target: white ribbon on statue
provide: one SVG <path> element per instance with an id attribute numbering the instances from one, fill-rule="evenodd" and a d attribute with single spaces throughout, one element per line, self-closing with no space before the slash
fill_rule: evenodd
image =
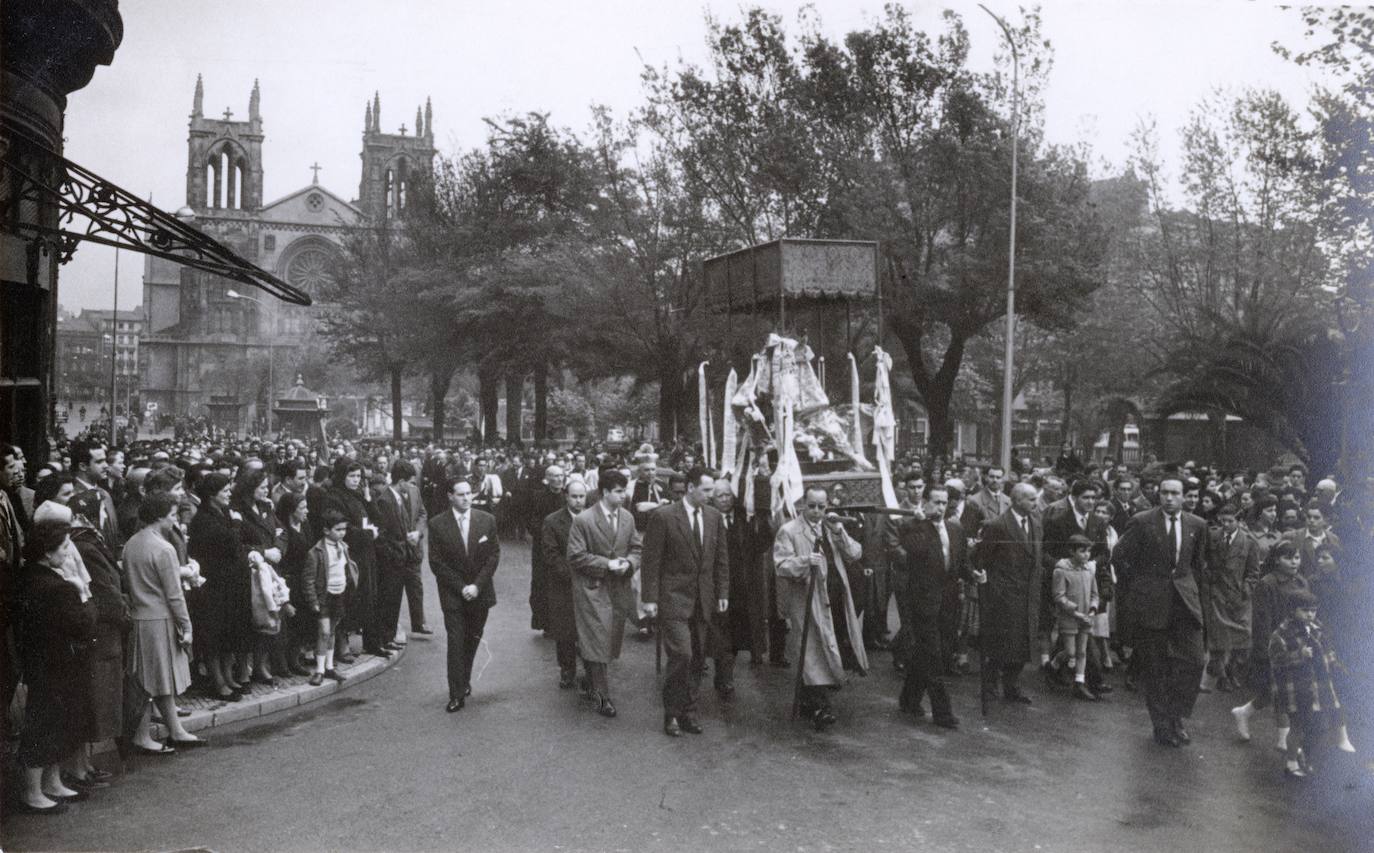
<path id="1" fill-rule="evenodd" d="M 713 437 L 710 420 L 709 405 L 709 393 L 706 377 L 706 368 L 710 361 L 704 361 L 699 364 L 698 373 L 699 428 L 702 448 L 702 461 L 704 465 L 710 466 L 715 458 L 713 451 Z"/>
<path id="2" fill-rule="evenodd" d="M 861 388 L 857 360 L 853 354 L 849 352 L 848 357 L 850 368 L 851 389 L 850 400 L 852 412 L 851 437 L 851 443 L 860 460 L 866 461 L 863 444 L 861 398 L 860 392 Z"/>
<path id="3" fill-rule="evenodd" d="M 891 357 L 880 347 L 874 347 L 875 368 L 873 430 L 873 443 L 879 471 L 884 502 L 889 509 L 897 507 L 898 503 L 892 481 L 892 463 L 895 456 L 895 417 L 892 406 L 889 373 L 892 363 Z"/>
<path id="4" fill-rule="evenodd" d="M 732 403 L 738 388 L 738 374 L 732 367 L 726 381 L 723 410 L 721 445 L 717 468 L 723 471 L 737 472 L 738 468 L 736 457 L 738 441 L 737 426 Z M 738 494 L 737 483 L 734 491 Z"/>

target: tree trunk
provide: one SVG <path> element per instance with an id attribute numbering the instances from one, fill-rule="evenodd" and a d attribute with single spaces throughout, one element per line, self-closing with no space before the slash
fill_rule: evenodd
<path id="1" fill-rule="evenodd" d="M 524 377 L 521 373 L 511 372 L 506 375 L 505 380 L 506 412 L 506 441 L 517 444 L 521 443 Z"/>
<path id="2" fill-rule="evenodd" d="M 393 421 L 392 438 L 397 445 L 403 441 L 402 426 L 402 366 L 394 363 L 390 368 L 391 390 L 391 406 Z"/>
<path id="3" fill-rule="evenodd" d="M 534 368 L 534 392 L 535 396 L 534 405 L 534 437 L 536 441 L 543 441 L 547 440 L 548 422 L 547 400 L 548 388 L 548 364 L 541 362 Z"/>
<path id="4" fill-rule="evenodd" d="M 499 388 L 499 372 L 493 368 L 485 366 L 478 369 L 479 389 L 479 403 L 482 428 L 483 444 L 495 441 L 498 435 L 498 419 L 497 415 Z"/>
<path id="5" fill-rule="evenodd" d="M 660 373 L 658 409 L 659 441 L 665 443 L 669 443 L 676 439 L 676 427 L 681 395 L 680 378 L 674 373 L 664 371 Z"/>
<path id="6" fill-rule="evenodd" d="M 922 345 L 923 335 L 916 322 L 906 323 L 894 318 L 892 324 L 911 369 L 912 377 L 926 409 L 930 432 L 926 453 L 930 460 L 939 455 L 948 458 L 953 441 L 954 426 L 950 414 L 950 410 L 955 381 L 961 366 L 967 340 L 957 336 L 952 337 L 943 355 L 939 369 L 932 373 L 927 369 Z"/>
<path id="7" fill-rule="evenodd" d="M 1063 411 L 1061 424 L 1060 441 L 1061 445 L 1070 441 L 1073 397 L 1073 391 L 1076 375 L 1076 371 L 1074 366 L 1071 362 L 1065 365 L 1062 390 L 1063 400 Z"/>
<path id="8" fill-rule="evenodd" d="M 433 429 L 433 440 L 439 445 L 444 439 L 446 422 L 445 401 L 451 382 L 454 370 L 445 368 L 433 368 L 430 375 L 431 410 Z"/>

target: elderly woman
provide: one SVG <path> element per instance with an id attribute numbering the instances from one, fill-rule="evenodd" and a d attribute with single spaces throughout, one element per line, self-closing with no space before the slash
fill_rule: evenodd
<path id="1" fill-rule="evenodd" d="M 17 809 L 29 814 L 53 814 L 65 811 L 65 801 L 84 799 L 86 794 L 67 787 L 60 777 L 60 763 L 72 757 L 82 740 L 77 725 L 83 701 L 84 686 L 81 675 L 95 631 L 95 614 L 89 582 L 73 572 L 73 564 L 68 557 L 70 524 L 56 517 L 36 518 L 26 544 L 25 563 L 16 588 L 15 628 L 28 694 L 25 722 L 17 755 L 25 774 Z"/>
<path id="2" fill-rule="evenodd" d="M 188 528 L 188 555 L 198 562 L 206 582 L 193 615 L 193 623 L 197 625 L 197 654 L 206 663 L 213 681 L 211 697 L 232 702 L 240 701 L 246 687 L 231 679 L 233 653 L 246 647 L 251 637 L 251 577 L 247 558 L 240 541 L 236 523 L 230 515 L 232 483 L 228 476 L 215 472 L 205 473 L 196 486 L 200 505 Z"/>
<path id="3" fill-rule="evenodd" d="M 282 555 L 279 539 L 280 534 L 272 505 L 269 499 L 269 486 L 264 469 L 255 468 L 242 471 L 235 483 L 231 495 L 230 510 L 238 514 L 238 533 L 245 555 L 255 551 L 273 565 L 280 562 Z M 274 637 L 266 636 L 253 626 L 252 655 L 244 654 L 240 659 L 239 674 L 234 679 L 245 684 L 250 680 L 270 686 L 276 685 L 270 661 Z"/>
<path id="4" fill-rule="evenodd" d="M 95 634 L 86 672 L 86 703 L 80 724 L 82 738 L 88 746 L 80 750 L 72 763 L 69 781 L 74 787 L 106 787 L 111 774 L 96 769 L 90 761 L 90 745 L 123 735 L 125 688 L 125 644 L 131 622 L 123 588 L 123 576 L 116 557 L 95 525 L 99 515 L 101 496 L 95 490 L 89 490 L 72 500 L 72 523 L 71 540 L 89 575 L 96 620 Z"/>
<path id="5" fill-rule="evenodd" d="M 187 652 L 192 642 L 192 624 L 184 600 L 177 553 L 167 536 L 178 521 L 178 502 L 167 493 L 147 496 L 139 506 L 139 519 L 144 525 L 124 547 L 123 556 L 134 628 L 130 654 L 130 671 L 142 690 L 153 698 L 171 735 L 171 743 L 165 745 L 154 740 L 150 732 L 150 709 L 145 705 L 132 739 L 133 748 L 145 754 L 164 755 L 175 752 L 175 746 L 192 747 L 205 743 L 184 730 L 177 713 L 175 697 L 189 686 L 190 676 Z"/>

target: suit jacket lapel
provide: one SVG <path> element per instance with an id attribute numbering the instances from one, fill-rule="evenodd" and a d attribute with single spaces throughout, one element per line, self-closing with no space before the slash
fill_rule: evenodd
<path id="1" fill-rule="evenodd" d="M 694 555 L 699 563 L 701 558 L 702 550 L 701 544 L 694 532 L 692 528 L 692 516 L 688 509 L 685 501 L 682 501 L 678 503 L 680 508 L 679 517 L 683 526 L 683 531 L 691 545 Z"/>

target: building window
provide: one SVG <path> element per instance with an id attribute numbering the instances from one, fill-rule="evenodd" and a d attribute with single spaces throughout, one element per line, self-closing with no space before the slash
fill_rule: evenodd
<path id="1" fill-rule="evenodd" d="M 266 234 L 263 239 L 263 244 L 264 250 L 270 252 L 276 250 L 276 237 L 272 234 Z"/>

